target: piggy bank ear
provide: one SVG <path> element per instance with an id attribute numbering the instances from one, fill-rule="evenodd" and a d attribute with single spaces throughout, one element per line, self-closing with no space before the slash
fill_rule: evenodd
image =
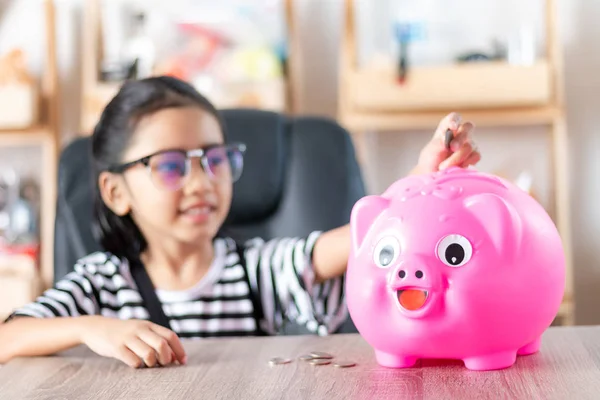
<path id="1" fill-rule="evenodd" d="M 522 237 L 522 223 L 521 218 L 517 213 L 513 206 L 497 195 L 488 193 L 469 196 L 464 203 L 466 208 L 480 223 L 483 226 L 497 251 L 505 256 L 515 256 L 518 252 Z"/>
<path id="2" fill-rule="evenodd" d="M 389 205 L 389 200 L 386 199 L 380 196 L 366 196 L 357 201 L 351 212 L 350 225 L 352 240 L 352 245 L 355 251 L 359 249 L 372 224 L 375 220 Z"/>

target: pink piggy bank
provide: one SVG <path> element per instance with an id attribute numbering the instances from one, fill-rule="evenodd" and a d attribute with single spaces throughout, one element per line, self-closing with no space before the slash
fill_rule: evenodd
<path id="1" fill-rule="evenodd" d="M 553 222 L 541 205 L 525 192 L 511 183 L 497 177 L 472 170 L 453 168 L 430 175 L 410 177 L 397 181 L 381 196 L 366 196 L 356 203 L 351 214 L 352 247 L 346 277 L 346 295 L 350 315 L 362 337 L 374 348 L 377 362 L 383 366 L 395 368 L 411 367 L 421 358 L 462 360 L 467 368 L 473 370 L 489 370 L 506 368 L 514 364 L 517 356 L 538 352 L 541 336 L 557 314 L 564 293 L 565 277 L 565 262 L 561 240 Z"/>

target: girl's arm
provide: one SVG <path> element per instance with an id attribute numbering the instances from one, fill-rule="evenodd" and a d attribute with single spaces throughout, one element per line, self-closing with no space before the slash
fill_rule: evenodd
<path id="1" fill-rule="evenodd" d="M 0 364 L 3 364 L 15 357 L 22 356 L 43 356 L 52 354 L 63 351 L 81 344 L 82 332 L 85 326 L 86 317 L 74 318 L 57 318 L 45 319 L 26 317 L 18 317 L 7 323 L 0 325 Z"/>
<path id="2" fill-rule="evenodd" d="M 173 331 L 144 320 L 123 320 L 102 316 L 99 304 L 99 287 L 95 286 L 99 279 L 93 279 L 98 267 L 93 265 L 77 264 L 74 270 L 32 302 L 14 311 L 6 322 L 0 325 L 0 363 L 5 363 L 15 357 L 50 355 L 79 345 L 84 344 L 99 355 L 116 358 L 133 367 L 163 365 L 177 362 L 185 363 L 185 352 L 178 337 Z"/>
<path id="3" fill-rule="evenodd" d="M 347 225 L 322 233 L 315 243 L 312 260 L 315 273 L 315 283 L 318 284 L 340 276 L 346 271 L 351 246 L 350 225 Z"/>
<path id="4" fill-rule="evenodd" d="M 469 122 L 461 123 L 459 114 L 452 113 L 443 118 L 429 143 L 421 151 L 418 164 L 411 171 L 409 175 L 415 175 L 433 172 L 453 166 L 465 167 L 476 164 L 480 159 L 480 155 L 472 141 L 471 135 L 474 125 Z M 350 251 L 351 240 L 349 224 L 323 233 L 317 240 L 314 246 L 312 259 L 315 276 L 315 283 L 321 283 L 333 278 L 343 275 L 346 269 Z M 455 134 L 448 150 L 445 145 L 445 133 L 450 129 Z"/>
<path id="5" fill-rule="evenodd" d="M 175 362 L 186 363 L 185 351 L 179 339 L 175 333 L 161 326 L 142 320 L 123 320 L 98 316 L 82 316 L 76 317 L 41 318 L 20 317 L 0 325 L 0 365 L 5 363 L 16 357 L 45 356 L 66 350 L 84 343 L 93 351 L 100 355 L 118 359 L 132 367 L 167 365 Z"/>
<path id="6" fill-rule="evenodd" d="M 43 293 L 34 301 L 15 310 L 6 322 L 0 325 L 0 363 L 4 363 L 15 357 L 24 356 L 43 356 L 53 354 L 81 344 L 83 331 L 91 317 L 100 313 L 93 276 L 83 264 L 78 263 L 72 272 Z"/>

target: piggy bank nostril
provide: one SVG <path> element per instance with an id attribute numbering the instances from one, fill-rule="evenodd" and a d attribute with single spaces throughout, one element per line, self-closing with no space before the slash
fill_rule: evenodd
<path id="1" fill-rule="evenodd" d="M 423 276 L 424 275 L 422 271 L 418 270 L 417 272 L 416 270 L 415 276 L 419 279 L 421 279 Z"/>
<path id="2" fill-rule="evenodd" d="M 399 276 L 402 280 L 406 275 L 406 272 L 404 270 L 400 270 L 402 271 L 399 271 Z"/>

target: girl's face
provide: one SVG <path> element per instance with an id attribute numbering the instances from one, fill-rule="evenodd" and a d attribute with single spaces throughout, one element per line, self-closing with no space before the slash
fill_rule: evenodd
<path id="1" fill-rule="evenodd" d="M 222 147 L 224 139 L 216 117 L 198 107 L 165 108 L 142 118 L 139 122 L 123 158 L 124 163 L 137 160 L 158 153 L 160 154 L 149 158 L 146 165 L 140 162 L 124 171 L 113 188 L 114 211 L 121 215 L 131 212 L 132 217 L 142 233 L 149 242 L 171 240 L 184 244 L 196 244 L 203 239 L 208 240 L 214 237 L 227 216 L 231 204 L 232 190 L 231 168 L 219 163 L 225 151 Z M 210 164 L 214 166 L 212 175 L 203 169 L 200 157 L 189 158 L 187 175 L 180 179 L 185 151 L 201 149 L 205 151 L 216 145 L 209 153 L 213 155 L 204 160 L 204 165 Z M 180 152 L 160 153 L 166 150 L 180 150 Z"/>

